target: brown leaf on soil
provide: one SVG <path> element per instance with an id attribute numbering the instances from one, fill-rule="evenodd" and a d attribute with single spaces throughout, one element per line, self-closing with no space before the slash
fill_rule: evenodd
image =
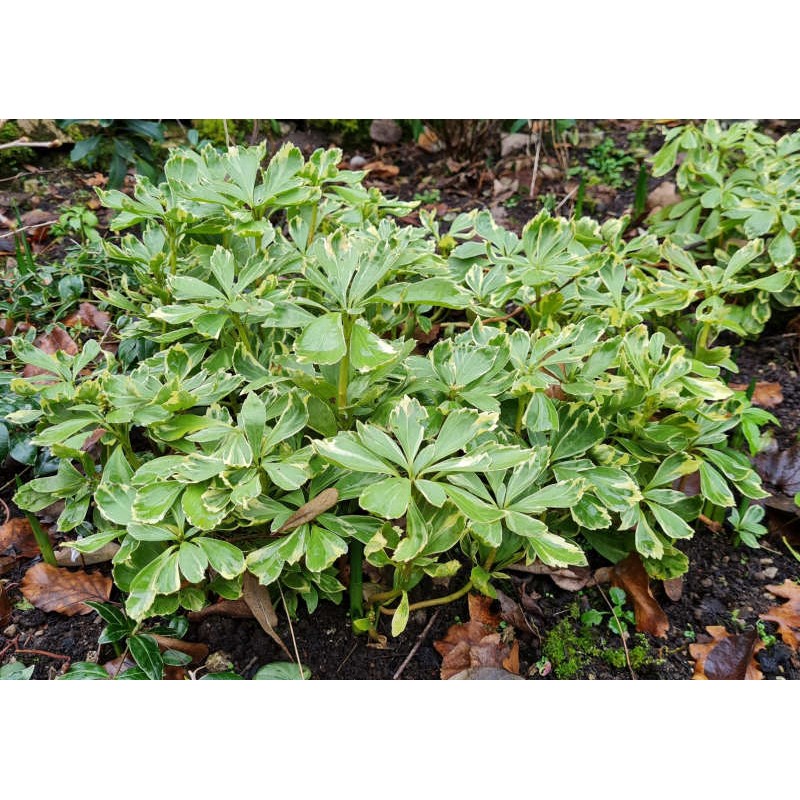
<path id="1" fill-rule="evenodd" d="M 421 344 L 430 344 L 438 339 L 441 327 L 437 322 L 431 326 L 430 332 L 424 333 L 420 327 L 416 327 L 414 333 L 414 337 L 417 342 Z"/>
<path id="2" fill-rule="evenodd" d="M 41 335 L 34 340 L 34 346 L 40 349 L 47 354 L 52 355 L 61 350 L 65 352 L 69 355 L 76 355 L 78 352 L 78 347 L 75 342 L 63 328 L 55 326 L 50 333 Z M 30 364 L 27 364 L 24 369 L 22 375 L 26 378 L 47 374 L 53 374 L 48 371 Z"/>
<path id="3" fill-rule="evenodd" d="M 735 635 L 729 634 L 723 626 L 707 626 L 706 629 L 712 638 L 710 642 L 690 644 L 689 649 L 690 655 L 695 661 L 693 680 L 761 680 L 763 676 L 754 657 L 763 646 L 755 630 Z"/>
<path id="4" fill-rule="evenodd" d="M 764 501 L 765 505 L 787 512 L 798 514 L 800 510 L 794 502 L 794 497 L 800 490 L 800 445 L 796 444 L 785 450 L 764 450 L 757 455 L 754 460 L 754 466 L 764 482 L 764 488 L 773 495 Z"/>
<path id="5" fill-rule="evenodd" d="M 468 596 L 468 607 L 470 620 L 481 623 L 492 628 L 496 628 L 502 620 L 499 615 L 491 611 L 491 607 L 493 604 L 493 599 L 487 596 L 470 593 Z"/>
<path id="6" fill-rule="evenodd" d="M 301 525 L 309 522 L 335 505 L 338 501 L 339 495 L 337 489 L 332 487 L 322 491 L 314 498 L 300 507 L 295 513 L 291 515 L 281 527 L 275 533 L 285 533 L 293 530 Z"/>
<path id="7" fill-rule="evenodd" d="M 517 563 L 506 567 L 506 569 L 540 575 L 548 575 L 558 587 L 568 591 L 577 591 L 587 586 L 592 579 L 592 573 L 589 568 L 576 566 L 564 568 L 551 567 L 535 560 L 532 564 Z"/>
<path id="8" fill-rule="evenodd" d="M 774 408 L 782 403 L 784 399 L 781 384 L 776 382 L 756 382 L 751 401 L 753 404 L 769 409 Z M 735 391 L 746 391 L 748 388 L 748 384 L 729 383 L 729 388 Z"/>
<path id="9" fill-rule="evenodd" d="M 779 606 L 771 607 L 766 613 L 759 615 L 762 620 L 774 622 L 778 625 L 778 632 L 786 645 L 797 651 L 800 647 L 800 586 L 787 578 L 782 585 L 771 585 L 766 587 L 768 591 L 777 597 L 784 598 L 787 602 Z"/>
<path id="10" fill-rule="evenodd" d="M 277 615 L 273 607 L 268 587 L 261 585 L 257 577 L 246 571 L 243 578 L 243 598 L 262 628 L 281 648 L 291 661 L 293 659 L 282 639 L 275 630 L 278 620 Z"/>
<path id="11" fill-rule="evenodd" d="M 9 623 L 11 619 L 13 608 L 5 589 L 4 585 L 0 584 L 0 628 L 4 628 Z"/>
<path id="12" fill-rule="evenodd" d="M 676 602 L 680 601 L 683 593 L 684 582 L 682 577 L 664 580 L 662 585 L 667 596 L 671 601 Z"/>
<path id="13" fill-rule="evenodd" d="M 85 566 L 107 562 L 111 560 L 120 548 L 118 544 L 112 542 L 105 545 L 96 551 L 91 553 L 81 553 L 69 547 L 67 543 L 62 543 L 55 552 L 56 560 L 59 566 L 68 566 L 72 567 Z"/>
<path id="14" fill-rule="evenodd" d="M 126 652 L 114 659 L 103 664 L 103 667 L 109 675 L 113 678 L 129 669 L 137 666 L 136 662 L 133 659 L 131 655 Z"/>
<path id="15" fill-rule="evenodd" d="M 647 196 L 646 207 L 649 213 L 653 213 L 662 208 L 673 205 L 681 200 L 680 194 L 677 191 L 675 183 L 668 181 L 664 181 L 651 191 Z"/>
<path id="16" fill-rule="evenodd" d="M 368 171 L 371 178 L 386 179 L 396 177 L 399 173 L 399 166 L 386 164 L 380 160 L 367 163 L 362 168 L 363 170 Z"/>
<path id="17" fill-rule="evenodd" d="M 84 185 L 88 187 L 105 186 L 108 179 L 104 174 L 97 172 L 88 178 L 83 179 Z"/>
<path id="18" fill-rule="evenodd" d="M 198 664 L 203 663 L 208 656 L 209 652 L 208 646 L 202 643 L 198 643 L 188 642 L 180 639 L 153 634 L 150 634 L 162 651 L 169 650 L 173 650 L 181 652 L 191 657 L 193 663 Z"/>
<path id="19" fill-rule="evenodd" d="M 40 551 L 29 522 L 26 518 L 10 518 L 4 525 L 0 526 L 0 554 L 7 556 L 31 557 L 39 555 Z"/>
<path id="20" fill-rule="evenodd" d="M 431 153 L 435 153 L 443 150 L 445 146 L 436 133 L 428 127 L 426 125 L 424 129 L 419 135 L 417 139 L 417 145 L 426 152 Z"/>
<path id="21" fill-rule="evenodd" d="M 653 596 L 648 575 L 638 553 L 631 553 L 626 558 L 609 568 L 601 568 L 594 574 L 598 583 L 605 582 L 606 577 L 615 586 L 622 588 L 633 605 L 637 630 L 663 639 L 670 627 L 666 614 Z"/>
<path id="22" fill-rule="evenodd" d="M 524 634 L 532 634 L 538 636 L 538 632 L 534 625 L 530 623 L 520 604 L 498 589 L 497 592 L 497 598 L 500 604 L 500 619 L 510 625 L 516 630 Z"/>
<path id="23" fill-rule="evenodd" d="M 434 647 L 443 658 L 440 674 L 441 679 L 446 680 L 467 670 L 485 667 L 503 669 L 509 672 L 519 673 L 518 643 L 509 644 L 503 641 L 500 634 L 494 630 L 499 622 L 499 618 L 488 610 L 491 599 L 470 593 L 468 603 L 471 618 L 469 622 L 451 626 L 442 640 L 434 642 Z M 479 619 L 489 619 L 493 621 L 488 625 Z"/>
<path id="24" fill-rule="evenodd" d="M 1 576 L 12 570 L 19 559 L 15 556 L 0 556 L 0 576 Z"/>
<path id="25" fill-rule="evenodd" d="M 101 331 L 105 331 L 111 326 L 111 318 L 109 314 L 96 308 L 92 303 L 86 302 L 82 302 L 79 306 L 79 310 L 68 317 L 64 320 L 64 326 L 71 327 L 81 326 L 96 329 Z"/>
<path id="26" fill-rule="evenodd" d="M 82 570 L 74 571 L 39 563 L 29 569 L 23 579 L 20 588 L 25 598 L 37 608 L 46 611 L 54 611 L 69 616 L 88 614 L 93 611 L 84 601 L 106 602 L 110 596 L 112 585 L 111 579 L 99 573 L 88 573 Z"/>

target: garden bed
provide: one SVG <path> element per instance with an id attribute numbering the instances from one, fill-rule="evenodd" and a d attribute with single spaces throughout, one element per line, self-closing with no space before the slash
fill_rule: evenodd
<path id="1" fill-rule="evenodd" d="M 548 575 L 511 572 L 502 589 L 513 607 L 501 610 L 499 600 L 483 609 L 497 619 L 502 645 L 516 648 L 514 674 L 531 679 L 690 679 L 696 662 L 689 647 L 705 639 L 708 626 L 722 626 L 734 637 L 756 632 L 761 644 L 753 656 L 765 679 L 798 679 L 800 658 L 776 633 L 776 624 L 760 617 L 783 601 L 767 589 L 800 577 L 800 563 L 786 547 L 799 544 L 791 504 L 768 510 L 769 529 L 758 550 L 736 543 L 729 527 L 699 524 L 696 535 L 680 547 L 690 559 L 690 571 L 666 593 L 660 581 L 653 581 L 653 592 L 669 623 L 664 636 L 637 633 L 630 609 L 624 639 L 612 629 L 623 609 L 610 602 L 608 588 L 589 581 L 566 590 Z M 346 149 L 343 163 L 373 168 L 365 184 L 404 200 L 416 200 L 440 217 L 489 207 L 499 223 L 519 233 L 526 222 L 543 208 L 566 215 L 577 209 L 603 220 L 627 213 L 644 219 L 645 200 L 663 181 L 639 173 L 644 157 L 657 151 L 663 140 L 662 127 L 634 121 L 582 123 L 542 138 L 539 151 L 530 144 L 492 159 L 446 150 L 437 137 L 395 144 L 360 143 Z M 477 610 L 464 596 L 444 606 L 412 610 L 405 631 L 392 637 L 390 616 L 377 621 L 371 638 L 353 635 L 346 597 L 339 606 L 323 600 L 311 616 L 302 603 L 292 624 L 281 614 L 275 631 L 315 679 L 439 679 L 442 668 L 442 647 L 451 627 L 466 622 Z M 23 578 L 38 557 L 19 559 L 2 574 L 9 606 L 0 635 L 0 666 L 13 660 L 33 667 L 33 679 L 54 679 L 76 662 L 109 662 L 116 656 L 110 644 L 97 645 L 103 623 L 96 613 L 68 616 L 31 607 L 20 592 Z M 106 237 L 111 214 L 93 198 L 93 187 L 105 181 L 99 173 L 68 168 L 54 156 L 22 168 L 23 175 L 0 183 L 0 211 L 7 217 L 14 204 L 32 229 L 30 240 L 38 263 L 63 263 L 67 236 L 53 237 L 47 223 L 62 215 L 65 206 L 89 208 L 97 217 L 91 228 Z M 799 340 L 790 313 L 776 315 L 758 339 L 744 343 L 731 339 L 739 374 L 726 376 L 737 383 L 768 382 L 779 385 L 781 400 L 774 393 L 768 405 L 781 424 L 774 432 L 775 448 L 786 452 L 797 439 L 800 420 L 800 394 L 797 389 Z M 287 660 L 285 653 L 257 620 L 214 615 L 190 621 L 184 640 L 205 645 L 215 660 L 211 668 L 194 666 L 196 676 L 227 669 L 249 679 L 264 665 Z M 445 595 L 461 585 L 470 568 L 466 559 L 451 578 L 426 578 L 409 593 L 411 603 Z M 8 459 L 0 479 L 10 518 L 21 516 L 11 499 L 19 465 Z M 324 143 L 319 132 L 283 132 L 283 138 L 307 143 L 305 155 Z M 589 566 L 593 572 L 608 563 L 591 552 Z M 782 122 L 762 126 L 777 135 L 788 129 Z M 110 573 L 107 563 L 86 568 L 88 572 Z M 420 337 L 419 353 L 427 352 L 434 342 Z M 419 225 L 417 210 L 402 221 Z M 349 567 L 342 559 L 336 566 L 343 575 Z M 499 142 L 490 140 L 489 147 L 499 151 Z M 0 259 L 17 256 L 6 249 Z M 122 600 L 115 589 L 110 601 Z M 90 298 L 86 285 L 80 299 Z"/>

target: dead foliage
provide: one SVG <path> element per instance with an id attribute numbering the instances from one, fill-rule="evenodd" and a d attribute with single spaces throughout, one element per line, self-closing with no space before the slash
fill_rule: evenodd
<path id="1" fill-rule="evenodd" d="M 291 531 L 303 524 L 310 522 L 318 516 L 334 506 L 338 501 L 339 495 L 337 489 L 331 487 L 320 492 L 317 496 L 298 508 L 276 532 L 280 534 Z"/>
<path id="2" fill-rule="evenodd" d="M 30 568 L 24 576 L 20 588 L 25 598 L 36 607 L 44 611 L 52 611 L 69 616 L 88 614 L 94 611 L 84 601 L 107 602 L 110 596 L 112 585 L 111 579 L 99 573 L 88 573 L 82 570 L 73 571 L 40 563 Z"/>
<path id="3" fill-rule="evenodd" d="M 683 594 L 684 582 L 682 576 L 672 579 L 663 580 L 663 586 L 666 596 L 673 602 L 679 602 Z"/>
<path id="4" fill-rule="evenodd" d="M 492 599 L 476 595 L 470 594 L 468 598 L 470 621 L 451 626 L 442 640 L 434 642 L 434 647 L 443 658 L 440 674 L 441 679 L 446 680 L 457 676 L 471 677 L 462 673 L 485 668 L 500 669 L 513 675 L 519 675 L 519 646 L 517 640 L 507 644 L 496 630 L 501 620 L 500 615 L 491 611 Z"/>
<path id="5" fill-rule="evenodd" d="M 83 327 L 90 328 L 105 332 L 111 325 L 111 317 L 107 312 L 101 311 L 91 303 L 87 302 L 80 303 L 78 311 L 67 317 L 64 321 L 64 325 L 68 327 Z"/>
<path id="6" fill-rule="evenodd" d="M 111 542 L 90 553 L 81 553 L 69 547 L 69 543 L 62 543 L 59 548 L 55 552 L 55 557 L 59 566 L 86 566 L 110 561 L 118 551 L 120 547 L 117 543 Z"/>
<path id="7" fill-rule="evenodd" d="M 229 600 L 223 599 L 216 602 L 197 611 L 189 612 L 187 616 L 189 620 L 194 622 L 202 620 L 209 616 L 220 615 L 235 618 L 253 618 L 253 613 L 247 603 L 241 598 L 234 600 Z"/>
<path id="8" fill-rule="evenodd" d="M 637 630 L 661 638 L 665 638 L 670 626 L 666 614 L 655 599 L 651 589 L 649 577 L 638 553 L 632 553 L 614 566 L 600 568 L 595 573 L 595 579 L 597 583 L 609 582 L 625 591 L 628 598 L 633 604 Z"/>
<path id="9" fill-rule="evenodd" d="M 9 519 L 4 525 L 0 526 L 0 555 L 10 557 L 15 560 L 19 557 L 29 558 L 39 555 L 40 551 L 29 522 L 25 517 Z"/>
<path id="10" fill-rule="evenodd" d="M 4 585 L 0 583 L 0 628 L 4 627 L 10 622 L 13 610 L 12 605 L 9 599 Z"/>
<path id="11" fill-rule="evenodd" d="M 243 599 L 262 628 L 280 647 L 291 661 L 292 657 L 283 641 L 275 630 L 278 620 L 277 615 L 273 607 L 268 587 L 262 585 L 252 573 L 245 571 L 242 584 L 243 594 Z"/>
<path id="12" fill-rule="evenodd" d="M 76 355 L 78 352 L 78 347 L 76 343 L 70 336 L 65 329 L 58 326 L 55 326 L 50 333 L 40 335 L 34 341 L 34 346 L 38 348 L 49 355 L 53 355 L 59 351 L 63 351 L 69 355 Z M 49 371 L 31 364 L 27 364 L 24 368 L 22 373 L 23 377 L 28 378 L 46 374 L 54 374 Z"/>
<path id="13" fill-rule="evenodd" d="M 174 650 L 185 654 L 191 657 L 192 663 L 197 664 L 203 663 L 209 654 L 209 649 L 207 645 L 200 643 L 188 642 L 180 639 L 153 634 L 150 634 L 158 645 L 162 652 L 168 650 Z"/>
<path id="14" fill-rule="evenodd" d="M 768 409 L 774 408 L 781 404 L 784 399 L 781 385 L 776 382 L 757 382 L 750 401 L 755 405 Z M 745 391 L 749 388 L 747 384 L 730 383 L 729 388 L 736 391 Z"/>
<path id="15" fill-rule="evenodd" d="M 794 445 L 786 450 L 764 450 L 754 458 L 754 466 L 764 482 L 766 490 L 770 491 L 771 496 L 763 501 L 767 506 L 791 513 L 800 513 L 800 510 L 794 502 L 794 497 L 800 490 L 800 445 Z"/>
<path id="16" fill-rule="evenodd" d="M 589 585 L 592 580 L 592 574 L 590 568 L 577 566 L 562 568 L 550 567 L 537 560 L 530 564 L 517 563 L 509 566 L 505 569 L 539 575 L 545 575 L 551 578 L 558 587 L 568 591 L 577 591 Z"/>
<path id="17" fill-rule="evenodd" d="M 369 172 L 369 177 L 380 179 L 387 179 L 396 177 L 399 173 L 399 168 L 395 165 L 386 164 L 382 161 L 378 160 L 365 164 L 362 169 Z"/>
<path id="18" fill-rule="evenodd" d="M 731 634 L 722 626 L 706 626 L 711 638 L 708 642 L 693 643 L 689 647 L 690 656 L 695 660 L 693 679 L 700 680 L 761 680 L 763 676 L 754 655 L 764 647 L 755 629 L 750 631 L 738 634 Z"/>
<path id="19" fill-rule="evenodd" d="M 800 586 L 787 578 L 782 585 L 771 585 L 766 587 L 768 591 L 777 597 L 782 598 L 788 601 L 779 606 L 772 606 L 766 613 L 759 615 L 762 620 L 777 623 L 779 634 L 786 645 L 797 651 L 800 647 Z"/>

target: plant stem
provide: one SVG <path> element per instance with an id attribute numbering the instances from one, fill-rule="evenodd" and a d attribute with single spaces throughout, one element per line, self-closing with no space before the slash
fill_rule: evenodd
<path id="1" fill-rule="evenodd" d="M 337 407 L 340 416 L 343 422 L 347 422 L 347 415 L 346 410 L 348 402 L 347 398 L 347 394 L 349 379 L 350 361 L 349 357 L 350 343 L 350 337 L 352 326 L 352 319 L 348 314 L 342 314 L 344 336 L 346 344 L 346 351 L 339 364 L 339 369 L 337 391 Z"/>
<path id="2" fill-rule="evenodd" d="M 515 432 L 517 435 L 521 435 L 521 431 L 523 418 L 525 409 L 525 396 L 521 394 L 518 398 L 518 404 L 516 417 L 515 424 Z"/>
<path id="3" fill-rule="evenodd" d="M 457 591 L 445 596 L 431 599 L 414 603 L 409 606 L 409 612 L 425 608 L 432 607 L 449 603 L 459 599 L 470 591 L 474 587 L 471 579 L 467 584 Z M 393 615 L 397 609 L 387 609 L 381 608 L 381 612 L 388 615 Z"/>
<path id="4" fill-rule="evenodd" d="M 350 569 L 349 592 L 351 622 L 363 618 L 364 614 L 363 605 L 363 561 L 364 545 L 359 541 L 354 541 L 351 545 L 349 554 L 350 558 Z"/>
<path id="5" fill-rule="evenodd" d="M 57 567 L 58 565 L 48 534 L 44 531 L 39 521 L 32 512 L 24 512 L 32 530 L 38 546 L 41 552 L 44 562 L 51 566 Z"/>
<path id="6" fill-rule="evenodd" d="M 236 328 L 242 343 L 248 353 L 255 358 L 255 354 L 254 354 L 251 340 L 246 327 L 238 314 L 233 314 L 231 318 Z"/>

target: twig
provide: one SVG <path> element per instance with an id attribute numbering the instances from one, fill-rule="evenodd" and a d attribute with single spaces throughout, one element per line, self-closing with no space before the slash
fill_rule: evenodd
<path id="1" fill-rule="evenodd" d="M 280 583 L 278 583 L 278 587 L 286 614 L 296 659 L 301 681 L 306 679 L 303 673 L 302 665 L 295 637 L 290 615 L 287 607 Z"/>
<path id="2" fill-rule="evenodd" d="M 0 497 L 0 503 L 5 511 L 5 519 L 4 524 L 8 522 L 11 517 L 11 513 L 9 508 L 5 500 Z"/>
<path id="3" fill-rule="evenodd" d="M 414 646 L 400 666 L 394 674 L 391 680 L 398 680 L 406 667 L 410 662 L 419 649 L 421 645 L 431 629 L 439 614 L 442 609 L 437 609 L 433 614 L 422 632 L 420 633 Z"/>
<path id="4" fill-rule="evenodd" d="M 47 142 L 31 142 L 23 138 L 6 143 L 0 144 L 0 150 L 18 147 L 41 148 L 54 148 L 59 147 L 64 143 L 60 140 L 54 140 Z"/>
<path id="5" fill-rule="evenodd" d="M 57 222 L 55 218 L 52 220 L 15 229 L 8 233 L 0 234 L 0 239 L 12 237 L 24 231 L 30 230 L 42 227 L 51 226 Z"/>
<path id="6" fill-rule="evenodd" d="M 43 656 L 56 659 L 65 660 L 69 660 L 71 656 L 58 654 L 47 651 L 35 649 L 15 649 L 15 654 L 23 653 Z"/>
<path id="7" fill-rule="evenodd" d="M 636 676 L 632 667 L 629 654 L 628 648 L 620 621 L 613 607 L 599 583 L 595 585 L 610 610 L 617 624 L 617 629 L 619 633 L 622 643 L 626 661 L 632 680 L 636 680 Z"/>
<path id="8" fill-rule="evenodd" d="M 342 661 L 337 669 L 335 674 L 339 674 L 340 671 L 344 665 L 348 660 L 358 646 L 358 642 L 356 642 L 348 653 Z"/>
<path id="9" fill-rule="evenodd" d="M 487 324 L 506 321 L 517 316 L 525 309 L 525 305 L 520 305 L 512 312 L 508 314 L 501 316 L 491 317 L 483 320 L 483 324 Z"/>
<path id="10" fill-rule="evenodd" d="M 530 189 L 529 196 L 532 200 L 535 195 L 535 187 L 540 156 L 541 144 L 541 132 L 537 136 L 536 147 Z"/>
<path id="11" fill-rule="evenodd" d="M 555 209 L 556 214 L 570 198 L 577 192 L 578 186 L 576 186 L 569 192 L 561 202 L 557 205 Z"/>

